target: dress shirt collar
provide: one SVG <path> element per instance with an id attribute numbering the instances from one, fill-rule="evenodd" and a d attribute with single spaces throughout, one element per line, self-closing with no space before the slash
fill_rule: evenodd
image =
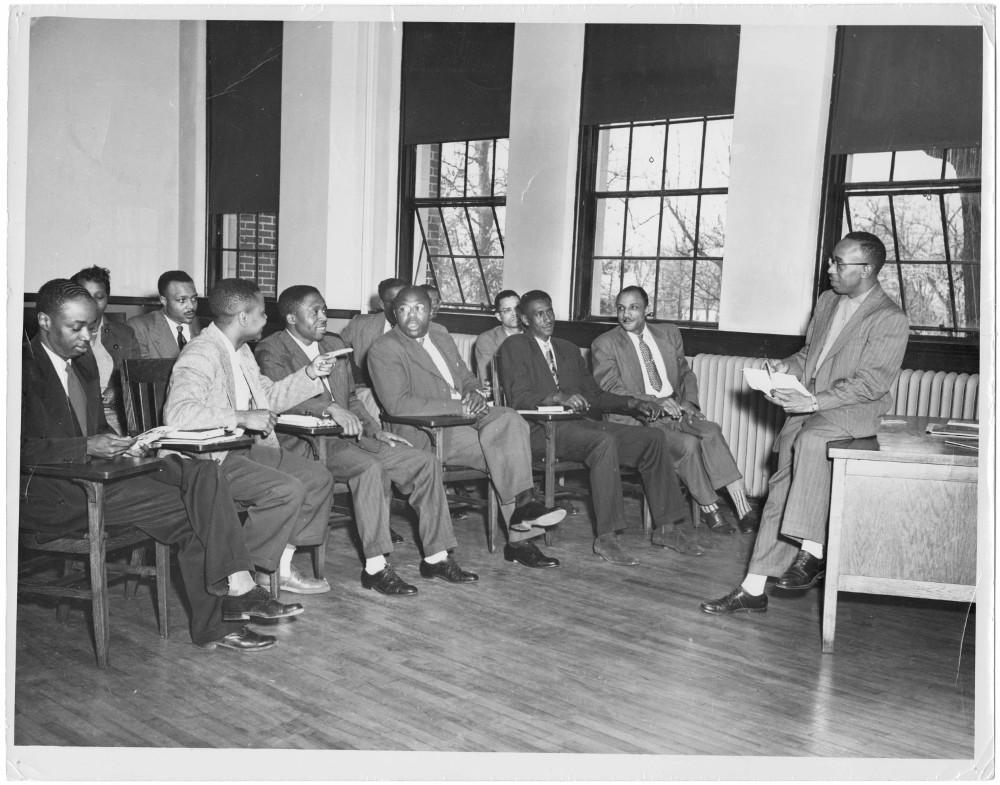
<path id="1" fill-rule="evenodd" d="M 320 347 L 318 341 L 314 341 L 307 345 L 292 331 L 286 328 L 286 332 L 291 339 L 298 345 L 309 359 L 312 360 L 320 354 Z"/>
<path id="2" fill-rule="evenodd" d="M 67 371 L 67 360 L 61 357 L 51 350 L 43 341 L 39 343 L 45 350 L 52 363 L 58 377 L 67 396 L 69 393 Z"/>
<path id="3" fill-rule="evenodd" d="M 161 311 L 164 318 L 175 341 L 176 339 L 178 328 L 182 328 L 185 340 L 190 340 L 192 336 L 190 325 L 176 322 L 167 316 L 165 311 Z"/>

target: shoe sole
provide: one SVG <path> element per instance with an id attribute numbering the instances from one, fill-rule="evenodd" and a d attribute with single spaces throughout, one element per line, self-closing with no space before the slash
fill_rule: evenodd
<path id="1" fill-rule="evenodd" d="M 514 557 L 508 557 L 505 555 L 505 560 L 512 563 L 515 562 L 529 568 L 537 568 L 541 569 L 550 568 L 554 568 L 559 566 L 559 562 L 551 563 L 537 563 L 531 564 Z"/>
<path id="2" fill-rule="evenodd" d="M 258 646 L 247 648 L 232 646 L 216 642 L 212 642 L 203 644 L 199 644 L 199 647 L 205 650 L 210 651 L 214 650 L 218 648 L 226 649 L 243 653 L 252 653 L 269 649 L 276 645 L 278 641 L 272 641 Z"/>
<path id="3" fill-rule="evenodd" d="M 302 614 L 305 608 L 300 608 L 289 612 L 274 615 L 260 614 L 251 612 L 229 613 L 223 612 L 222 618 L 224 622 L 248 621 L 252 618 L 263 620 L 276 620 L 293 617 Z"/>
<path id="4" fill-rule="evenodd" d="M 383 591 L 373 586 L 366 586 L 362 585 L 365 589 L 373 591 L 387 597 L 415 597 L 419 593 L 415 590 L 410 593 L 395 593 Z"/>
<path id="5" fill-rule="evenodd" d="M 515 531 L 529 531 L 533 528 L 548 528 L 556 525 L 566 518 L 566 511 L 563 509 L 558 509 L 544 515 L 539 518 L 531 520 L 525 520 L 517 524 L 511 525 L 509 528 Z"/>
<path id="6" fill-rule="evenodd" d="M 470 580 L 460 580 L 454 581 L 440 575 L 427 575 L 421 574 L 421 577 L 428 580 L 437 579 L 450 584 L 465 584 L 478 582 L 478 577 Z"/>
<path id="7" fill-rule="evenodd" d="M 290 588 L 283 586 L 279 586 L 279 591 L 302 595 L 312 595 L 326 593 L 331 591 L 331 587 L 311 589 L 295 588 Z"/>
<path id="8" fill-rule="evenodd" d="M 614 559 L 600 552 L 595 549 L 593 553 L 614 566 L 624 566 L 626 567 L 639 566 L 638 560 L 622 561 Z"/>
<path id="9" fill-rule="evenodd" d="M 783 586 L 779 583 L 775 584 L 775 588 L 784 591 L 805 591 L 814 587 L 825 578 L 825 571 L 822 571 L 815 576 L 809 583 L 796 586 Z"/>
<path id="10" fill-rule="evenodd" d="M 711 615 L 725 615 L 735 613 L 762 613 L 767 611 L 767 607 L 759 608 L 749 608 L 745 607 L 725 609 L 710 609 L 702 605 L 701 610 L 705 613 Z"/>

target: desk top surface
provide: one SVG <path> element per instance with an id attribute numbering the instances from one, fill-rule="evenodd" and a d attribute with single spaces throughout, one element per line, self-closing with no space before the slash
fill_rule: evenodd
<path id="1" fill-rule="evenodd" d="M 302 435 L 317 436 L 338 435 L 342 433 L 343 429 L 338 425 L 332 422 L 322 425 L 306 425 L 290 423 L 283 423 L 279 421 L 275 426 L 275 431 L 279 433 L 283 433 L 291 435 Z"/>
<path id="2" fill-rule="evenodd" d="M 938 418 L 885 415 L 882 419 L 877 435 L 873 437 L 835 441 L 829 444 L 828 456 L 835 459 L 854 459 L 911 463 L 928 463 L 961 466 L 978 466 L 978 451 L 948 444 L 949 438 L 927 434 L 926 429 L 929 423 L 947 423 L 949 418 Z"/>
<path id="3" fill-rule="evenodd" d="M 163 463 L 162 459 L 155 457 L 134 458 L 121 457 L 113 459 L 91 458 L 87 461 L 46 464 L 25 465 L 21 468 L 23 473 L 60 478 L 100 482 L 120 479 L 138 475 L 157 470 Z"/>
<path id="4" fill-rule="evenodd" d="M 435 415 L 402 415 L 384 416 L 384 420 L 391 423 L 413 425 L 419 427 L 449 427 L 475 424 L 477 417 L 454 414 L 437 414 Z"/>
<path id="5" fill-rule="evenodd" d="M 252 447 L 255 441 L 253 436 L 244 435 L 238 437 L 230 436 L 198 442 L 194 441 L 174 440 L 167 438 L 156 441 L 156 448 L 191 454 L 201 454 L 215 452 L 221 452 Z"/>

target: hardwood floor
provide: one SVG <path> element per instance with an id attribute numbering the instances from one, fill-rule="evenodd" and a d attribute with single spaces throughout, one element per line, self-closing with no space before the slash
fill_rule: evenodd
<path id="1" fill-rule="evenodd" d="M 751 537 L 724 536 L 701 558 L 650 547 L 636 528 L 625 539 L 642 563 L 638 568 L 615 568 L 592 555 L 588 520 L 583 513 L 567 518 L 547 552 L 563 560 L 560 569 L 531 570 L 489 554 L 477 515 L 456 523 L 459 563 L 482 576 L 475 586 L 455 586 L 418 577 L 418 551 L 405 521 L 393 522 L 408 538 L 392 558 L 400 574 L 420 587 L 416 598 L 390 599 L 361 588 L 359 561 L 344 527 L 331 531 L 327 569 L 333 592 L 303 599 L 305 615 L 266 629 L 280 638 L 277 648 L 251 656 L 192 646 L 178 596 L 171 597 L 171 639 L 159 639 L 148 591 L 129 601 L 118 587 L 112 592 L 110 668 L 96 668 L 84 611 L 74 610 L 67 625 L 58 624 L 54 610 L 28 599 L 17 602 L 14 741 L 17 745 L 664 754 L 964 759 L 973 757 L 975 612 L 956 604 L 844 594 L 840 602 L 835 655 L 820 653 L 820 591 L 787 598 L 774 591 L 768 613 L 735 617 L 709 617 L 697 607 L 704 598 L 721 596 L 740 580 Z"/>

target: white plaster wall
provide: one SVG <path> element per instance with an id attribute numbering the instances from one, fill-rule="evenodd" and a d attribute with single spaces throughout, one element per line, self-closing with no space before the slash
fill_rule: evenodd
<path id="1" fill-rule="evenodd" d="M 826 25 L 785 27 L 747 25 L 741 30 L 727 219 L 726 247 L 722 275 L 719 327 L 724 330 L 793 334 L 803 333 L 811 310 L 824 156 L 836 28 Z"/>
<path id="2" fill-rule="evenodd" d="M 510 138 L 504 272 L 504 287 L 522 291 L 538 288 L 550 292 L 558 318 L 569 318 L 573 249 L 574 198 L 578 148 L 580 97 L 585 25 L 579 24 L 519 24 L 515 27 L 510 124 Z"/>
<path id="3" fill-rule="evenodd" d="M 105 20 L 46 17 L 32 20 L 30 37 L 26 220 L 25 229 L 25 288 L 32 292 L 51 277 L 71 275 L 82 267 L 97 264 L 110 268 L 115 295 L 145 295 L 155 292 L 155 279 L 161 270 L 192 267 L 190 259 L 179 259 L 179 22 L 171 21 Z"/>

